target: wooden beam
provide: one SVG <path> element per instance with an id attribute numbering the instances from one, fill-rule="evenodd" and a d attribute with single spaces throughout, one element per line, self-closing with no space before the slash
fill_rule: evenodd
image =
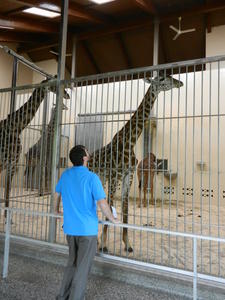
<path id="1" fill-rule="evenodd" d="M 12 27 L 18 30 L 25 31 L 39 32 L 46 33 L 58 33 L 58 26 L 55 25 L 48 22 L 39 22 L 34 20 L 30 21 L 23 21 L 26 19 L 22 18 L 15 18 L 11 19 L 11 18 L 0 15 L 0 26 Z"/>
<path id="2" fill-rule="evenodd" d="M 7 30 L 3 32 L 0 32 L 0 42 L 8 42 L 25 43 L 32 43 L 36 42 L 42 43 L 40 42 L 44 43 L 43 39 L 41 39 L 41 37 L 31 33 L 26 33 L 16 32 L 12 30 Z"/>
<path id="3" fill-rule="evenodd" d="M 189 16 L 193 16 L 210 13 L 218 10 L 225 9 L 225 0 L 221 1 L 216 0 L 211 3 L 206 4 L 202 5 L 196 5 L 189 9 L 188 8 L 182 11 L 178 11 L 175 13 L 167 14 L 163 14 L 159 15 L 160 22 L 162 22 L 177 18 L 179 16 L 184 17 Z"/>
<path id="4" fill-rule="evenodd" d="M 99 23 L 104 23 L 105 19 L 102 18 L 96 15 L 95 12 L 88 9 L 81 5 L 74 3 L 73 4 L 70 0 L 68 11 L 68 15 L 71 16 L 78 18 L 83 19 L 90 22 Z M 46 1 L 34 0 L 10 0 L 16 3 L 20 3 L 27 6 L 32 7 L 34 6 L 40 8 L 47 9 L 49 6 L 49 10 L 50 10 L 61 13 L 61 0 L 47 0 L 45 4 L 44 2 Z M 43 2 L 45 5 L 45 7 L 40 5 L 41 3 L 39 2 Z"/>
<path id="5" fill-rule="evenodd" d="M 159 23 L 159 48 L 163 56 L 164 61 L 163 62 L 163 63 L 167 63 L 169 62 L 167 53 L 164 40 L 163 35 L 162 28 L 162 24 L 161 27 Z"/>
<path id="6" fill-rule="evenodd" d="M 151 0 L 133 0 L 134 3 L 143 10 L 150 14 L 155 15 L 157 12 L 155 7 Z"/>
<path id="7" fill-rule="evenodd" d="M 101 36 L 112 34 L 119 32 L 128 31 L 137 28 L 142 27 L 149 26 L 153 24 L 153 21 L 148 17 L 144 18 L 142 17 L 141 19 L 133 21 L 128 21 L 119 23 L 112 25 L 105 25 L 102 29 L 98 29 L 94 30 L 94 29 L 88 31 L 77 33 L 76 33 L 78 40 L 84 40 Z"/>
<path id="8" fill-rule="evenodd" d="M 82 41 L 82 45 L 86 52 L 88 56 L 90 61 L 94 67 L 96 71 L 96 73 L 101 73 L 101 72 L 95 59 L 88 45 L 87 41 Z"/>
<path id="9" fill-rule="evenodd" d="M 117 39 L 123 55 L 123 57 L 126 62 L 126 66 L 127 68 L 131 68 L 132 67 L 132 63 L 129 55 L 128 50 L 124 42 L 124 40 L 121 33 L 117 33 L 116 36 Z"/>
<path id="10" fill-rule="evenodd" d="M 24 53 L 28 53 L 35 52 L 36 51 L 45 49 L 58 46 L 58 42 L 57 40 L 53 40 L 49 42 L 49 39 L 47 43 L 46 39 L 45 41 L 38 43 L 32 45 L 27 47 L 21 47 L 17 49 L 17 52 L 20 54 Z"/>

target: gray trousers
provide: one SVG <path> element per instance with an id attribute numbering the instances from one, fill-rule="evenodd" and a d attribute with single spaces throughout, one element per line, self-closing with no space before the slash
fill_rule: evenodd
<path id="1" fill-rule="evenodd" d="M 64 275 L 61 286 L 59 295 L 55 298 L 58 300 L 83 300 L 85 295 L 85 291 L 88 277 L 94 257 L 96 253 L 97 247 L 97 236 L 72 236 L 68 235 L 66 236 L 69 247 L 69 256 L 67 265 L 65 269 Z"/>

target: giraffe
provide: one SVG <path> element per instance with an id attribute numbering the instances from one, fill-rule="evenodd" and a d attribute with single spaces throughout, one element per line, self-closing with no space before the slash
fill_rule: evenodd
<path id="1" fill-rule="evenodd" d="M 54 106 L 51 112 L 51 116 L 48 124 L 42 135 L 36 143 L 31 147 L 29 149 L 25 155 L 25 164 L 26 166 L 24 174 L 26 179 L 26 186 L 29 187 L 30 182 L 30 187 L 33 191 L 33 184 L 35 171 L 39 166 L 40 172 L 38 177 L 40 181 L 38 187 L 39 189 L 39 195 L 43 195 L 43 184 L 42 182 L 45 178 L 45 188 L 49 189 L 48 188 L 48 184 L 50 180 L 50 176 L 52 157 L 52 153 L 53 135 L 56 118 L 56 112 L 57 114 L 56 106 Z M 62 110 L 68 110 L 68 108 L 63 104 Z M 42 171 L 44 166 L 44 172 Z"/>
<path id="2" fill-rule="evenodd" d="M 167 91 L 173 88 L 179 88 L 183 86 L 182 82 L 168 75 L 169 76 L 159 76 L 150 80 L 151 84 L 136 111 L 131 118 L 114 136 L 111 142 L 91 154 L 89 165 L 90 169 L 98 173 L 102 181 L 108 181 L 109 190 L 108 197 L 109 204 L 113 206 L 113 199 L 119 183 L 122 183 L 122 211 L 123 223 L 128 224 L 128 200 L 130 188 L 132 183 L 134 170 L 138 161 L 135 156 L 134 149 L 137 140 L 141 134 L 144 126 L 150 115 L 150 112 L 158 95 L 162 91 Z M 107 252 L 108 250 L 106 246 L 107 234 L 107 225 L 104 225 L 101 241 L 100 250 Z M 132 252 L 133 250 L 129 241 L 127 232 L 127 228 L 123 228 L 123 241 L 125 245 L 125 251 Z"/>
<path id="3" fill-rule="evenodd" d="M 11 187 L 12 178 L 17 170 L 17 167 L 22 149 L 21 141 L 19 136 L 21 133 L 31 121 L 45 97 L 48 89 L 56 94 L 56 85 L 54 84 L 49 86 L 44 85 L 34 89 L 32 93 L 27 102 L 23 105 L 17 110 L 8 115 L 8 117 L 0 122 L 0 173 L 4 170 L 6 170 L 5 189 L 4 197 L 5 201 L 5 207 L 8 208 L 9 206 L 9 198 Z M 68 99 L 70 98 L 67 92 L 64 89 L 64 98 Z M 49 79 L 42 81 L 43 84 L 49 81 Z M 5 211 L 5 218 L 8 212 Z"/>
<path id="4" fill-rule="evenodd" d="M 148 187 L 150 183 L 151 200 L 153 204 L 153 182 L 156 166 L 156 158 L 154 154 L 153 153 L 149 153 L 144 159 L 140 161 L 137 167 L 137 174 L 139 186 L 139 197 L 137 203 L 138 201 L 138 207 L 140 207 L 141 201 L 141 189 L 143 188 L 144 197 L 143 202 L 145 208 L 147 204 L 146 199 L 147 186 Z M 149 177 L 150 174 L 150 179 Z"/>

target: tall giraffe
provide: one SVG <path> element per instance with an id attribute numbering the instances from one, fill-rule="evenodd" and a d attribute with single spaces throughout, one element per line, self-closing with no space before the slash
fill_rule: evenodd
<path id="1" fill-rule="evenodd" d="M 7 174 L 5 182 L 5 192 L 4 196 L 5 202 L 5 208 L 9 207 L 9 198 L 11 187 L 12 178 L 17 170 L 17 167 L 22 149 L 21 141 L 19 136 L 21 133 L 27 126 L 30 123 L 38 109 L 41 103 L 44 99 L 48 90 L 56 93 L 56 85 L 51 83 L 49 87 L 45 85 L 35 88 L 31 95 L 26 103 L 13 113 L 9 114 L 7 118 L 1 121 L 0 122 L 0 173 L 5 169 Z M 70 97 L 64 89 L 64 98 L 69 99 Z M 42 83 L 48 83 L 49 79 L 42 81 Z M 5 215 L 6 217 L 6 210 Z"/>
<path id="2" fill-rule="evenodd" d="M 25 155 L 25 161 L 26 169 L 25 167 L 26 186 L 29 187 L 30 182 L 30 188 L 33 189 L 34 177 L 35 171 L 38 167 L 41 170 L 38 177 L 40 182 L 38 187 L 39 189 L 39 194 L 42 195 L 43 193 L 42 188 L 43 190 L 43 179 L 45 179 L 45 188 L 49 188 L 47 187 L 50 186 L 50 177 L 52 157 L 52 151 L 53 137 L 54 129 L 56 118 L 57 111 L 56 106 L 52 108 L 50 119 L 48 124 L 42 135 L 36 143 L 32 146 L 29 149 Z M 63 104 L 62 110 L 67 110 L 68 108 Z M 43 167 L 45 171 L 43 175 Z"/>
<path id="3" fill-rule="evenodd" d="M 156 158 L 154 154 L 153 153 L 149 153 L 144 159 L 140 161 L 137 167 L 137 174 L 139 186 L 139 197 L 137 203 L 138 203 L 138 207 L 140 207 L 141 201 L 141 190 L 143 189 L 144 196 L 143 201 L 144 206 L 145 208 L 147 204 L 146 197 L 147 187 L 148 187 L 150 183 L 150 186 L 151 200 L 153 204 L 153 182 L 156 166 Z"/>
<path id="4" fill-rule="evenodd" d="M 137 140 L 140 136 L 158 95 L 162 91 L 167 91 L 173 88 L 179 88 L 183 86 L 182 82 L 170 76 L 158 76 L 150 81 L 151 83 L 143 99 L 138 108 L 131 118 L 118 133 L 116 133 L 110 143 L 93 153 L 90 158 L 89 167 L 96 172 L 98 172 L 102 180 L 106 179 L 108 181 L 109 189 L 108 200 L 110 205 L 113 205 L 113 199 L 119 183 L 122 181 L 122 209 L 123 223 L 128 224 L 128 201 L 129 193 L 133 178 L 133 175 L 137 161 L 135 156 L 134 149 Z M 123 228 L 123 241 L 125 245 L 125 250 L 129 252 L 133 251 L 128 238 L 127 228 Z M 101 242 L 101 249 L 105 252 L 109 251 L 106 246 L 107 234 L 107 225 L 104 225 Z"/>

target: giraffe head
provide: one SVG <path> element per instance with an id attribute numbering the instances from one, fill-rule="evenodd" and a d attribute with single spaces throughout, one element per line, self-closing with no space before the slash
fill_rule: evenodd
<path id="1" fill-rule="evenodd" d="M 172 89 L 173 88 L 179 88 L 183 86 L 183 82 L 172 77 L 172 76 L 164 74 L 163 74 L 151 79 L 145 80 L 148 81 L 150 84 L 151 82 L 151 87 L 155 90 L 159 91 L 157 92 L 163 91 L 167 91 Z"/>
<path id="2" fill-rule="evenodd" d="M 62 105 L 62 110 L 68 110 L 68 108 L 63 102 Z M 53 109 L 52 107 L 53 110 L 56 109 L 56 105 L 57 104 L 53 103 Z"/>
<path id="3" fill-rule="evenodd" d="M 42 81 L 41 83 L 45 83 L 48 82 L 51 84 L 45 88 L 49 89 L 47 90 L 49 91 L 56 94 L 57 92 L 57 87 L 56 80 L 57 76 L 56 74 L 52 80 L 52 78 L 48 78 Z M 66 99 L 70 99 L 70 96 L 64 88 L 63 90 L 63 98 Z M 52 81 L 52 85 L 51 83 Z"/>

